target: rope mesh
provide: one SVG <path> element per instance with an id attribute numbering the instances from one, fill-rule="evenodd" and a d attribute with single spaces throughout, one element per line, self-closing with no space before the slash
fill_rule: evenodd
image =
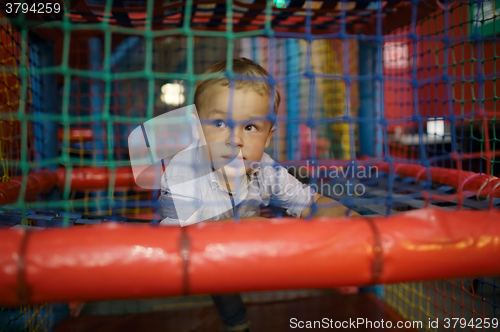
<path id="1" fill-rule="evenodd" d="M 136 219 L 159 220 L 156 201 L 160 191 L 116 186 L 117 169 L 130 166 L 127 141 L 128 134 L 140 124 L 158 115 L 193 103 L 195 85 L 206 68 L 217 61 L 229 59 L 228 77 L 232 74 L 230 58 L 248 57 L 268 69 L 282 95 L 275 135 L 267 151 L 273 158 L 290 166 L 299 166 L 306 160 L 317 165 L 352 167 L 385 161 L 423 165 L 427 174 L 431 166 L 497 176 L 500 172 L 496 148 L 500 139 L 497 134 L 497 74 L 500 49 L 497 42 L 498 24 L 496 2 L 454 2 L 437 5 L 431 1 L 395 2 L 336 2 L 320 1 L 234 2 L 210 4 L 200 1 L 188 1 L 184 4 L 159 1 L 128 1 L 119 5 L 111 0 L 81 0 L 67 12 L 42 16 L 45 22 L 36 22 L 30 15 L 9 18 L 1 11 L 0 84 L 0 170 L 3 183 L 20 176 L 21 190 L 16 202 L 3 206 L 2 216 L 16 217 L 17 224 L 39 227 L 82 225 L 111 220 L 132 221 Z M 383 286 L 383 300 L 406 319 L 424 321 L 449 317 L 498 317 L 499 308 L 497 279 L 479 277 L 468 280 L 449 280 Z M 457 209 L 487 209 L 497 207 L 500 203 L 494 196 L 464 191 L 460 182 L 453 187 L 440 184 L 440 178 L 422 182 L 421 177 L 404 177 L 392 172 L 381 172 L 378 179 L 353 179 L 368 188 L 363 195 L 331 194 L 335 199 L 365 215 L 387 215 L 429 206 Z M 65 179 L 56 190 L 33 197 L 27 190 L 27 175 L 43 168 L 65 169 Z M 106 187 L 72 190 L 69 180 L 73 172 L 89 166 L 95 169 L 106 168 L 110 171 Z M 19 316 L 27 319 L 25 327 L 34 330 L 50 327 L 22 310 Z M 40 39 L 51 44 L 49 57 L 41 45 Z M 331 183 L 346 187 L 346 179 L 330 179 Z M 47 143 L 48 127 L 55 137 L 51 144 Z M 56 216 L 47 216 L 47 211 L 58 211 Z M 45 83 L 51 76 L 54 84 L 49 86 Z M 314 177 L 305 181 L 319 185 Z M 5 228 L 13 226 L 2 219 Z M 164 92 L 173 87 L 177 93 Z"/>

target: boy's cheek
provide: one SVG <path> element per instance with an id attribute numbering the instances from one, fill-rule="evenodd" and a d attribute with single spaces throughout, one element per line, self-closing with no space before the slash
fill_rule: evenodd
<path id="1" fill-rule="evenodd" d="M 204 134 L 206 142 L 224 142 L 226 137 L 224 131 L 220 130 L 221 129 L 216 129 L 212 126 L 207 126 L 207 127 L 203 129 Z"/>
<path id="2" fill-rule="evenodd" d="M 210 128 L 207 126 L 203 125 L 201 126 L 202 132 L 204 135 L 206 139 L 209 135 L 210 137 L 211 132 Z"/>

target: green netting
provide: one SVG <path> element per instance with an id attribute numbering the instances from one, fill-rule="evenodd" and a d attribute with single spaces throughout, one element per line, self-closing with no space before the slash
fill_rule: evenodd
<path id="1" fill-rule="evenodd" d="M 312 71 L 319 74 L 330 74 L 339 78 L 315 79 L 317 89 L 311 90 L 311 80 L 303 75 L 297 78 L 278 82 L 277 87 L 286 98 L 287 82 L 299 85 L 299 95 L 293 97 L 298 103 L 295 117 L 306 119 L 312 116 L 312 121 L 343 116 L 345 111 L 351 116 L 357 116 L 357 82 L 349 83 L 350 97 L 348 103 L 343 102 L 346 86 L 340 75 L 357 75 L 357 42 L 337 40 L 331 42 L 315 41 L 311 43 L 299 39 L 262 37 L 264 30 L 233 32 L 229 21 L 226 32 L 196 30 L 189 28 L 189 9 L 181 29 L 157 30 L 146 19 L 143 29 L 134 30 L 114 24 L 112 20 L 90 25 L 78 22 L 75 16 L 63 16 L 60 21 L 50 21 L 39 26 L 37 31 L 44 37 L 56 32 L 63 35 L 53 44 L 54 59 L 51 65 L 36 66 L 20 72 L 20 81 L 25 82 L 25 86 L 19 86 L 19 91 L 29 91 L 33 77 L 46 79 L 53 74 L 57 80 L 57 87 L 51 88 L 56 110 L 37 112 L 32 105 L 18 105 L 17 113 L 21 124 L 43 127 L 38 133 L 26 130 L 28 140 L 41 140 L 47 133 L 37 117 L 42 113 L 44 120 L 57 122 L 58 140 L 58 150 L 47 152 L 36 159 L 28 152 L 22 160 L 9 159 L 9 166 L 27 174 L 31 169 L 65 167 L 68 180 L 74 167 L 106 167 L 113 173 L 117 168 L 129 166 L 127 136 L 137 125 L 167 111 L 192 103 L 195 83 L 206 68 L 217 61 L 243 56 L 254 60 L 267 68 L 274 67 L 273 77 L 284 77 L 289 74 L 291 63 L 287 41 L 293 40 L 297 53 L 293 60 L 297 67 L 292 70 L 302 72 L 313 63 Z M 280 161 L 311 158 L 311 138 L 317 140 L 316 158 L 349 159 L 356 150 L 353 121 L 345 120 L 330 124 L 315 124 L 312 135 L 310 123 L 304 120 L 299 124 L 287 122 L 287 108 L 281 106 L 275 139 L 267 152 Z M 114 186 L 112 179 L 106 191 L 72 191 L 68 183 L 58 189 L 59 199 L 43 200 L 25 203 L 21 198 L 13 207 L 38 210 L 57 209 L 72 212 L 154 217 L 154 208 L 134 203 L 136 194 Z M 181 85 L 183 102 L 176 105 L 166 105 L 162 99 L 162 88 L 167 84 Z M 113 15 L 111 3 L 107 3 L 101 16 Z M 268 17 L 263 24 L 272 37 L 271 22 Z M 344 49 L 349 51 L 348 61 L 344 63 L 342 56 Z M 74 130 L 87 130 L 86 134 L 73 136 Z M 30 22 L 17 17 L 21 28 Z M 22 146 L 18 146 L 17 152 L 26 151 L 27 142 Z M 274 5 L 268 3 L 265 12 L 270 13 Z M 32 53 L 39 45 L 24 48 Z M 28 41 L 27 29 L 20 33 Z M 226 14 L 232 14 L 232 8 L 227 5 Z M 47 96 L 42 96 L 39 101 L 42 106 Z M 89 35 L 82 35 L 78 32 L 90 30 Z M 88 6 L 103 4 L 89 1 Z M 333 95 L 324 92 L 334 88 Z M 309 59 L 308 53 L 312 48 L 313 56 Z M 148 2 L 147 12 L 153 10 Z M 23 68 L 22 61 L 15 68 Z M 47 148 L 41 142 L 39 149 Z M 302 149 L 302 156 L 296 153 Z"/>
<path id="2" fill-rule="evenodd" d="M 47 22 L 29 29 L 22 15 L 16 20 L 8 20 L 2 11 L 0 66 L 0 161 L 3 183 L 20 175 L 21 191 L 18 200 L 1 208 L 7 211 L 14 209 L 25 216 L 20 220 L 24 225 L 42 226 L 40 222 L 26 217 L 38 211 L 61 211 L 63 226 L 71 225 L 70 218 L 84 214 L 107 215 L 151 220 L 158 219 L 155 206 L 159 192 L 116 186 L 117 170 L 129 166 L 127 135 L 138 125 L 158 115 L 193 103 L 195 82 L 204 77 L 201 73 L 212 63 L 228 59 L 228 75 L 231 75 L 231 59 L 242 56 L 252 59 L 270 71 L 283 98 L 274 140 L 267 152 L 278 161 L 294 163 L 304 159 L 353 162 L 368 151 L 371 159 L 459 169 L 496 176 L 500 173 L 496 149 L 499 139 L 497 135 L 497 81 L 499 47 L 497 42 L 497 2 L 447 4 L 423 17 L 413 13 L 417 5 L 428 3 L 415 1 L 401 24 L 379 21 L 369 25 L 372 19 L 388 16 L 397 4 L 392 2 L 348 3 L 308 2 L 292 11 L 278 11 L 291 2 L 280 2 L 278 7 L 270 1 L 251 10 L 239 3 L 211 4 L 188 1 L 180 8 L 167 1 L 135 1 L 115 9 L 113 0 L 80 0 L 81 7 L 74 7 L 69 14 L 46 17 Z M 383 298 L 405 318 L 417 319 L 461 316 L 464 310 L 473 317 L 498 316 L 497 284 L 495 280 L 483 280 L 471 290 L 465 280 L 385 287 Z M 61 185 L 52 192 L 26 198 L 28 176 L 43 168 L 64 170 Z M 396 202 L 400 195 L 418 196 L 395 186 L 390 174 L 387 189 L 366 199 L 388 211 L 416 209 L 407 202 Z M 98 190 L 90 188 L 71 189 L 69 178 L 83 167 L 91 167 L 85 171 L 88 176 L 101 167 L 109 169 L 107 184 Z M 450 284 L 467 299 L 442 295 Z M 488 309 L 480 311 L 467 306 L 466 301 L 478 301 Z M 374 112 L 371 117 L 363 118 L 367 100 Z M 369 132 L 372 145 L 361 139 L 361 133 Z M 490 288 L 486 301 L 475 294 Z M 360 66 L 369 62 L 373 67 L 370 71 Z M 457 191 L 443 191 L 443 195 L 453 196 Z M 500 203 L 492 196 L 494 207 Z M 163 92 L 174 87 L 176 92 Z"/>
<path id="3" fill-rule="evenodd" d="M 500 9 L 494 1 L 482 4 L 468 3 L 453 3 L 443 10 L 433 13 L 414 27 L 408 26 L 393 33 L 390 46 L 391 56 L 397 63 L 385 69 L 385 75 L 400 78 L 410 78 L 410 83 L 386 82 L 386 117 L 393 120 L 394 135 L 400 137 L 389 143 L 391 153 L 396 157 L 420 160 L 425 157 L 434 159 L 433 165 L 449 168 L 456 168 L 498 176 L 500 171 L 496 155 L 498 140 L 497 101 L 499 89 L 497 82 L 499 44 L 495 26 L 498 22 L 496 11 Z M 498 278 L 471 278 L 391 285 L 384 286 L 383 299 L 403 317 L 418 321 L 466 319 L 467 323 L 480 320 L 484 317 L 498 317 Z M 415 115 L 444 121 L 443 133 L 434 133 L 433 141 L 423 149 L 419 144 L 410 143 L 409 137 L 422 138 L 422 122 Z M 413 94 L 412 78 L 420 79 L 418 95 Z M 416 31 L 420 39 L 416 44 L 408 35 Z M 416 101 L 420 104 L 419 113 L 414 112 L 411 107 Z M 453 152 L 457 152 L 458 159 L 442 158 Z M 426 331 L 437 331 L 443 329 L 442 323 L 438 328 L 426 327 Z M 460 324 L 450 330 L 464 331 Z M 468 326 L 472 331 L 481 329 Z M 419 66 L 412 66 L 415 61 Z"/>

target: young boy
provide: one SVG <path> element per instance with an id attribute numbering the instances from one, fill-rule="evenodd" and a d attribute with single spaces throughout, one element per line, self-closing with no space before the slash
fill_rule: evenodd
<path id="1" fill-rule="evenodd" d="M 318 209 L 313 216 L 344 216 L 350 212 L 347 208 L 331 199 L 314 192 L 311 188 L 303 185 L 263 151 L 269 146 L 274 130 L 271 111 L 277 113 L 280 101 L 280 95 L 277 89 L 272 89 L 267 80 L 268 74 L 262 67 L 250 60 L 242 58 L 233 60 L 233 73 L 248 77 L 247 80 L 237 78 L 232 91 L 229 79 L 225 78 L 204 80 L 197 83 L 194 99 L 201 125 L 198 135 L 199 140 L 187 150 L 172 159 L 162 178 L 162 192 L 159 199 L 162 224 L 188 225 L 199 221 L 216 220 L 232 221 L 236 213 L 242 219 L 248 218 L 257 219 L 260 214 L 260 207 L 272 204 L 284 208 L 289 215 L 296 217 L 307 217 L 311 212 L 310 207 L 315 201 Z M 224 331 L 249 331 L 246 310 L 239 295 L 212 296 L 225 325 Z M 219 62 L 206 70 L 205 74 L 225 72 L 227 62 Z"/>

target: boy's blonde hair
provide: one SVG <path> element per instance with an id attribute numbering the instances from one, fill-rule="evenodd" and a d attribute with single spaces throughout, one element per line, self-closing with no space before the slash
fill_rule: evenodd
<path id="1" fill-rule="evenodd" d="M 246 58 L 241 58 L 237 59 L 233 59 L 233 67 L 232 71 L 237 74 L 256 77 L 255 79 L 247 80 L 236 79 L 235 86 L 236 89 L 245 88 L 250 88 L 260 95 L 269 95 L 271 98 L 271 93 L 272 89 L 267 80 L 269 76 L 268 72 L 258 64 Z M 209 87 L 216 86 L 230 86 L 230 80 L 225 77 L 224 78 L 201 80 L 196 83 L 195 90 L 194 102 L 199 112 L 201 109 L 200 100 L 203 94 Z M 203 73 L 206 74 L 220 73 L 225 71 L 227 66 L 227 61 L 222 61 L 211 66 Z M 278 90 L 275 86 L 275 94 L 274 98 L 275 104 L 274 110 L 277 115 L 280 102 L 280 95 Z"/>

